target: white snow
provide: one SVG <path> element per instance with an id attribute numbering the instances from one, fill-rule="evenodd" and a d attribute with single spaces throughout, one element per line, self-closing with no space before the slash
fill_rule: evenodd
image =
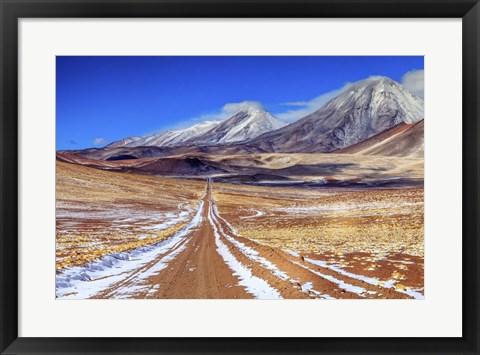
<path id="1" fill-rule="evenodd" d="M 105 290 L 117 283 L 128 281 L 130 284 L 121 287 L 109 298 L 129 298 L 144 287 L 139 286 L 143 280 L 165 268 L 168 262 L 181 252 L 189 240 L 185 241 L 185 237 L 190 231 L 201 223 L 201 215 L 204 201 L 201 201 L 196 214 L 189 224 L 169 238 L 157 244 L 138 248 L 129 252 L 121 253 L 113 253 L 79 267 L 64 268 L 56 277 L 56 297 L 63 299 L 82 299 L 89 298 Z M 170 253 L 151 266 L 146 265 L 166 253 Z"/>
<path id="2" fill-rule="evenodd" d="M 322 293 L 313 289 L 313 283 L 311 282 L 306 282 L 305 284 L 301 285 L 301 291 L 308 294 L 311 293 L 312 293 L 320 297 L 321 298 L 331 300 L 332 300 L 336 299 L 326 294 L 322 294 Z"/>
<path id="3" fill-rule="evenodd" d="M 221 240 L 219 231 L 212 217 L 212 206 L 210 205 L 208 213 L 208 218 L 213 228 L 217 250 L 219 254 L 234 273 L 240 279 L 239 284 L 244 287 L 246 291 L 258 299 L 281 299 L 282 297 L 278 291 L 268 284 L 268 282 L 253 275 L 251 270 L 247 267 L 240 263 Z"/>
<path id="4" fill-rule="evenodd" d="M 148 298 L 149 296 L 153 296 L 158 290 L 160 287 L 160 285 L 158 284 L 154 285 L 153 285 L 148 292 L 145 298 Z"/>
<path id="5" fill-rule="evenodd" d="M 395 288 L 395 280 L 382 281 L 376 278 L 369 277 L 352 273 L 344 270 L 336 265 L 330 265 L 326 262 L 321 260 L 317 260 L 309 258 L 305 258 L 305 261 L 331 270 L 348 277 L 355 279 L 360 280 L 366 283 L 388 289 L 392 289 L 397 292 L 406 294 L 416 299 L 424 299 L 424 295 L 418 292 L 411 289 L 405 290 L 400 290 Z"/>
<path id="6" fill-rule="evenodd" d="M 361 287 L 352 285 L 345 282 L 330 275 L 328 275 L 321 273 L 320 272 L 307 267 L 298 262 L 294 261 L 290 261 L 293 263 L 300 266 L 305 269 L 323 278 L 336 284 L 341 288 L 346 290 L 346 291 L 354 293 L 360 295 L 361 297 L 365 297 L 364 295 L 367 291 L 367 290 Z"/>
<path id="7" fill-rule="evenodd" d="M 230 230 L 232 234 L 237 234 L 237 232 L 236 228 L 231 225 L 227 220 L 222 217 L 218 211 L 217 206 L 215 205 L 211 208 L 213 208 L 215 215 L 219 217 L 225 224 Z"/>
<path id="8" fill-rule="evenodd" d="M 180 223 L 181 223 L 188 219 L 189 213 L 185 211 L 182 211 L 178 216 L 174 217 L 166 218 L 167 220 L 161 223 L 147 226 L 143 227 L 143 229 L 150 230 L 159 230 L 157 231 L 163 230 Z"/>
<path id="9" fill-rule="evenodd" d="M 118 299 L 127 298 L 131 298 L 136 293 L 148 290 L 150 286 L 147 282 L 148 278 L 159 273 L 161 271 L 167 267 L 168 263 L 184 250 L 190 241 L 190 239 L 183 239 L 178 243 L 170 248 L 170 252 L 152 265 L 144 268 L 140 272 L 135 271 L 120 283 L 124 285 L 117 288 L 111 293 L 109 298 L 114 298 Z"/>
<path id="10" fill-rule="evenodd" d="M 216 218 L 218 217 L 225 221 L 218 213 L 214 207 L 211 217 L 215 223 L 216 222 L 223 235 L 226 239 L 237 247 L 244 255 L 250 259 L 259 263 L 266 268 L 274 272 L 273 274 L 283 280 L 287 280 L 291 278 L 284 272 L 280 270 L 277 266 L 265 258 L 260 256 L 258 251 L 257 251 L 252 248 L 247 246 L 243 243 L 233 238 L 226 233 L 223 229 L 221 225 Z"/>
<path id="11" fill-rule="evenodd" d="M 257 213 L 254 215 L 240 217 L 240 219 L 248 219 L 255 218 L 265 215 L 265 212 L 258 210 L 252 210 Z"/>
<path id="12" fill-rule="evenodd" d="M 56 214 L 57 220 L 74 230 L 80 227 L 84 227 L 85 221 L 95 220 L 99 222 L 92 224 L 89 221 L 89 228 L 100 233 L 104 232 L 104 224 L 108 223 L 110 232 L 120 230 L 124 232 L 135 234 L 140 231 L 153 232 L 163 230 L 184 222 L 188 220 L 188 217 L 194 214 L 195 210 L 191 209 L 189 205 L 185 204 L 180 204 L 178 210 L 174 212 L 154 211 L 146 211 L 129 208 L 115 209 L 115 212 L 111 209 L 84 209 L 80 208 L 70 209 L 57 206 L 57 210 Z M 131 227 L 131 229 L 126 229 L 126 227 Z"/>
<path id="13" fill-rule="evenodd" d="M 225 223 L 229 226 L 232 231 L 235 229 L 218 213 L 218 211 L 215 204 L 212 208 L 213 213 L 211 215 L 212 220 L 217 224 L 224 237 L 230 242 L 236 246 L 246 257 L 253 261 L 257 262 L 267 269 L 272 271 L 273 275 L 285 281 L 286 280 L 290 281 L 290 283 L 297 283 L 299 280 L 295 280 L 288 276 L 288 274 L 278 268 L 275 264 L 263 257 L 259 255 L 259 252 L 239 241 L 234 238 L 226 233 L 223 229 L 220 223 L 217 218 L 221 219 Z M 321 293 L 312 289 L 313 285 L 307 291 L 302 288 L 302 292 L 309 294 L 310 291 L 325 298 L 331 297 Z"/>
<path id="14" fill-rule="evenodd" d="M 283 251 L 293 256 L 298 257 L 301 255 L 297 252 L 290 250 L 285 250 Z"/>
<path id="15" fill-rule="evenodd" d="M 112 143 L 111 146 L 123 146 L 127 147 L 146 146 L 176 146 L 184 144 L 200 144 L 233 143 L 255 138 L 260 135 L 280 128 L 287 124 L 279 120 L 269 113 L 261 110 L 248 110 L 238 112 L 223 121 L 206 121 L 184 129 L 178 130 L 171 130 L 141 137 L 130 137 L 120 141 Z"/>
<path id="16" fill-rule="evenodd" d="M 372 77 L 357 82 L 348 87 L 348 91 L 344 92 L 327 103 L 324 107 L 334 111 L 340 112 L 350 105 L 351 102 L 355 102 L 356 107 L 367 108 L 370 117 L 375 117 L 382 113 L 395 110 L 397 113 L 397 123 L 403 122 L 408 123 L 416 122 L 424 118 L 424 101 L 420 98 L 414 95 L 401 85 L 391 79 L 384 77 Z"/>
<path id="17" fill-rule="evenodd" d="M 200 136 L 220 124 L 220 121 L 206 121 L 187 128 L 178 130 L 170 130 L 154 134 L 141 137 L 135 137 L 136 139 L 128 139 L 123 140 L 123 146 L 131 147 L 142 146 L 172 146 L 180 144 L 186 141 Z"/>
<path id="18" fill-rule="evenodd" d="M 245 114 L 245 117 L 238 123 L 230 128 L 227 132 L 218 142 L 223 143 L 229 143 L 242 141 L 255 138 L 264 133 L 269 132 L 284 127 L 286 124 L 280 121 L 267 112 L 258 110 L 237 113 L 234 117 L 237 115 Z"/>
<path id="19" fill-rule="evenodd" d="M 313 289 L 313 285 L 312 282 L 308 282 L 304 284 L 301 287 L 302 292 L 307 292 L 312 290 Z"/>

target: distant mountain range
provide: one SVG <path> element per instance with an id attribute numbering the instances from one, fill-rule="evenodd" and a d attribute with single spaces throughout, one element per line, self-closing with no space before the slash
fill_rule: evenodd
<path id="1" fill-rule="evenodd" d="M 172 147 L 174 146 L 197 145 L 205 145 L 228 144 L 236 142 L 247 141 L 268 132 L 284 127 L 286 123 L 280 121 L 268 112 L 256 109 L 240 111 L 224 121 L 207 121 L 182 130 L 175 130 L 167 131 L 156 134 L 140 137 L 129 137 L 106 146 L 111 148 L 116 147 L 160 146 Z"/>
<path id="2" fill-rule="evenodd" d="M 179 145 L 183 142 L 200 137 L 211 129 L 219 125 L 221 121 L 206 121 L 208 122 L 203 122 L 182 130 L 170 130 L 155 134 L 140 137 L 136 136 L 129 137 L 112 143 L 106 146 L 106 148 L 130 147 L 147 146 L 155 146 L 159 147 L 164 146 L 172 146 Z"/>
<path id="3" fill-rule="evenodd" d="M 240 111 L 223 121 L 204 122 L 182 130 L 173 130 L 140 137 L 129 137 L 112 143 L 103 148 L 94 148 L 77 151 L 68 151 L 68 153 L 90 159 L 111 160 L 131 159 L 193 153 L 225 154 L 274 153 L 314 153 L 371 154 L 397 156 L 423 156 L 423 130 L 424 104 L 422 99 L 414 95 L 396 81 L 385 77 L 373 77 L 348 85 L 344 92 L 329 101 L 318 110 L 295 122 L 287 125 L 268 112 L 256 109 Z"/>

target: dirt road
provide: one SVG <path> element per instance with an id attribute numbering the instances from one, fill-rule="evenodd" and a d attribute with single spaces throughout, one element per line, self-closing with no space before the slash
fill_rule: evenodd
<path id="1" fill-rule="evenodd" d="M 421 294 L 413 290 L 397 289 L 394 283 L 382 282 L 376 279 L 354 274 L 324 261 L 256 243 L 248 239 L 238 236 L 234 229 L 219 213 L 212 195 L 213 183 L 209 180 L 195 216 L 188 225 L 164 242 L 126 255 L 113 256 L 113 259 L 104 259 L 96 266 L 82 269 L 70 270 L 70 275 L 60 275 L 57 279 L 57 298 L 157 298 L 161 299 L 238 298 L 277 299 L 285 298 L 306 299 L 371 298 L 424 298 Z"/>

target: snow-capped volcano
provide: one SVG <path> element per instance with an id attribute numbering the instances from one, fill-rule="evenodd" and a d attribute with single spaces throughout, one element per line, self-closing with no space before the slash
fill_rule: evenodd
<path id="1" fill-rule="evenodd" d="M 355 144 L 392 127 L 400 123 L 411 123 L 421 121 L 424 117 L 424 104 L 422 99 L 414 95 L 396 81 L 385 77 L 375 77 L 359 81 L 351 85 L 341 94 L 328 102 L 318 110 L 302 119 L 274 132 L 267 133 L 250 142 L 263 150 L 281 152 L 331 152 Z"/>
<path id="2" fill-rule="evenodd" d="M 243 110 L 223 121 L 209 121 L 203 122 L 182 130 L 172 130 L 141 137 L 129 137 L 119 141 L 114 142 L 107 146 L 111 148 L 118 147 L 161 146 L 170 146 L 168 147 L 187 145 L 205 145 L 228 144 L 252 139 L 267 132 L 281 128 L 286 125 L 267 112 L 262 110 L 254 109 Z"/>
<path id="3" fill-rule="evenodd" d="M 243 110 L 235 114 L 211 129 L 201 136 L 195 139 L 191 139 L 190 142 L 196 145 L 227 144 L 249 140 L 259 136 L 267 132 L 270 132 L 283 127 L 287 124 L 281 121 L 280 121 L 266 111 L 255 109 L 250 110 Z"/>
<path id="4" fill-rule="evenodd" d="M 184 142 L 198 137 L 218 125 L 222 121 L 206 121 L 181 130 L 170 130 L 150 135 L 139 137 L 129 137 L 110 144 L 106 147 L 126 147 L 149 146 L 172 146 L 179 145 Z"/>
<path id="5" fill-rule="evenodd" d="M 422 99 L 414 95 L 396 81 L 385 77 L 372 77 L 347 86 L 344 92 L 328 102 L 318 110 L 300 120 L 288 125 L 267 112 L 257 108 L 252 108 L 239 111 L 223 121 L 204 122 L 182 130 L 169 131 L 142 137 L 130 137 L 112 144 L 107 147 L 134 147 L 145 146 L 168 147 L 230 146 L 247 147 L 251 150 L 278 152 L 332 152 L 355 144 L 387 130 L 401 123 L 411 124 L 424 119 L 424 104 Z"/>

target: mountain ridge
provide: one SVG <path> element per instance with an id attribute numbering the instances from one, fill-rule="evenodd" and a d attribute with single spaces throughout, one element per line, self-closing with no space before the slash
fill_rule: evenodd
<path id="1" fill-rule="evenodd" d="M 276 131 L 263 134 L 249 142 L 267 151 L 276 152 L 317 152 L 328 153 L 355 144 L 371 137 L 400 123 L 410 123 L 417 122 L 424 118 L 423 109 L 423 100 L 409 92 L 400 84 L 386 77 L 376 77 L 362 80 L 351 85 L 342 93 L 329 101 L 316 111 L 297 121 Z"/>
<path id="2" fill-rule="evenodd" d="M 71 152 L 88 158 L 96 158 L 112 160 L 162 156 L 191 153 L 223 154 L 265 153 L 326 153 L 348 151 L 348 147 L 371 145 L 373 141 L 378 141 L 380 137 L 372 138 L 401 125 L 411 125 L 424 119 L 423 110 L 423 100 L 411 93 L 400 84 L 386 77 L 372 77 L 347 85 L 344 91 L 326 103 L 321 108 L 299 120 L 288 125 L 262 109 L 253 108 L 241 110 L 222 121 L 206 121 L 184 129 L 140 137 L 133 136 L 110 144 L 105 147 Z M 406 134 L 402 136 L 402 147 L 408 142 L 416 147 L 408 150 L 416 155 L 423 154 L 423 123 L 409 139 Z M 405 153 L 392 148 L 390 143 L 388 150 L 379 149 L 376 154 L 391 154 L 396 155 Z"/>
<path id="3" fill-rule="evenodd" d="M 237 112 L 223 121 L 205 121 L 184 129 L 178 130 L 168 130 L 156 134 L 138 137 L 138 136 L 129 137 L 112 143 L 105 148 L 130 147 L 146 146 L 169 147 L 188 145 L 201 145 L 230 144 L 255 138 L 260 135 L 267 132 L 278 129 L 286 125 L 286 123 L 282 122 L 266 111 L 258 109 L 246 109 Z"/>

